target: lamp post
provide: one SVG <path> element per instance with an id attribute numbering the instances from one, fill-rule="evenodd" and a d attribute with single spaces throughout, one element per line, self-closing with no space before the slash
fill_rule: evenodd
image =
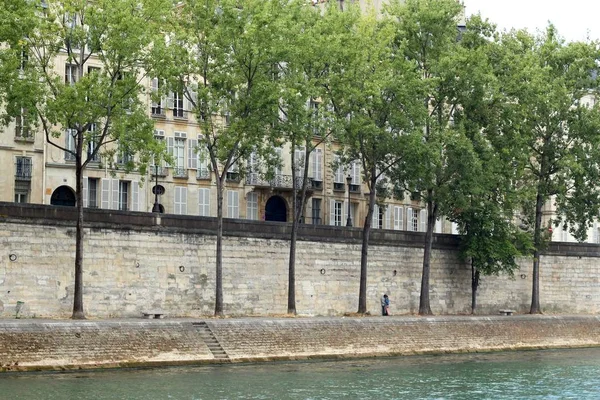
<path id="1" fill-rule="evenodd" d="M 160 213 L 160 206 L 158 202 L 159 189 L 158 188 L 158 165 L 154 165 L 155 173 L 155 186 L 153 190 L 155 197 L 154 206 L 153 204 L 152 212 L 156 213 Z"/>
<path id="2" fill-rule="evenodd" d="M 348 208 L 347 213 L 348 211 L 347 217 L 347 221 L 346 226 L 348 227 L 352 227 L 351 207 L 350 196 L 350 187 L 352 180 L 352 178 L 349 174 L 346 178 L 348 191 Z"/>

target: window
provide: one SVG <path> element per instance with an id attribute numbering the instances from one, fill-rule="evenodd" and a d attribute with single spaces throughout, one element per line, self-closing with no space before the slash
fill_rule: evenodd
<path id="1" fill-rule="evenodd" d="M 282 149 L 280 148 L 276 148 L 275 151 L 275 153 L 277 157 L 278 164 L 275 168 L 274 173 L 276 176 L 281 175 L 282 175 L 284 166 L 284 163 L 282 157 Z"/>
<path id="2" fill-rule="evenodd" d="M 305 160 L 306 153 L 304 148 L 296 148 L 294 152 L 295 164 L 296 176 L 298 177 L 302 177 L 304 176 L 304 172 Z"/>
<path id="3" fill-rule="evenodd" d="M 418 212 L 409 207 L 408 209 L 407 207 L 407 230 L 410 231 L 414 231 L 414 232 L 418 231 L 419 226 L 418 221 Z"/>
<path id="4" fill-rule="evenodd" d="M 318 225 L 321 224 L 321 209 L 322 199 L 318 199 L 314 198 L 312 200 L 312 224 Z"/>
<path id="5" fill-rule="evenodd" d="M 226 178 L 228 181 L 239 182 L 240 178 L 239 171 L 237 163 L 233 163 L 228 169 L 226 174 Z"/>
<path id="6" fill-rule="evenodd" d="M 350 170 L 351 181 L 349 190 L 352 192 L 360 192 L 360 163 L 357 159 L 351 163 L 351 172 Z"/>
<path id="7" fill-rule="evenodd" d="M 422 209 L 421 211 L 420 209 L 420 217 L 419 215 L 420 223 L 420 231 L 422 232 L 426 232 L 427 230 L 427 226 L 428 220 L 427 211 L 426 209 Z"/>
<path id="8" fill-rule="evenodd" d="M 197 179 L 210 179 L 211 175 L 210 174 L 210 160 L 207 147 L 204 145 L 203 137 L 199 134 L 198 139 L 199 146 L 197 152 Z"/>
<path id="9" fill-rule="evenodd" d="M 93 178 L 87 178 L 87 207 L 92 208 L 98 208 L 98 183 L 99 179 Z M 86 192 L 84 187 L 84 194 Z"/>
<path id="10" fill-rule="evenodd" d="M 175 186 L 174 210 L 174 213 L 181 215 L 187 214 L 187 187 Z"/>
<path id="11" fill-rule="evenodd" d="M 29 195 L 31 187 L 31 181 L 27 180 L 28 181 L 15 180 L 14 199 L 15 203 L 29 203 Z"/>
<path id="12" fill-rule="evenodd" d="M 382 224 L 382 217 L 380 208 L 376 203 L 374 206 L 372 217 L 372 227 L 376 229 L 379 229 L 383 227 Z"/>
<path id="13" fill-rule="evenodd" d="M 200 188 L 199 191 L 199 215 L 202 216 L 210 216 L 210 189 L 206 188 Z"/>
<path id="14" fill-rule="evenodd" d="M 98 162 L 100 158 L 98 152 L 94 153 L 96 149 L 97 145 L 97 137 L 96 135 L 97 125 L 94 123 L 90 125 L 88 130 L 87 143 L 87 159 L 93 162 Z"/>
<path id="15" fill-rule="evenodd" d="M 75 145 L 77 135 L 77 131 L 74 129 L 65 129 L 65 148 L 69 151 L 65 151 L 65 161 L 74 161 L 75 159 L 76 143 Z"/>
<path id="16" fill-rule="evenodd" d="M 311 123 L 312 127 L 313 135 L 318 136 L 320 136 L 319 115 L 319 103 L 313 100 L 309 100 L 309 109 L 311 113 Z"/>
<path id="17" fill-rule="evenodd" d="M 160 116 L 164 117 L 165 113 L 162 103 L 162 99 L 158 99 L 158 102 L 155 101 L 161 86 L 159 79 L 155 78 L 151 80 L 151 95 L 153 99 L 151 106 L 151 112 L 152 116 Z"/>
<path id="18" fill-rule="evenodd" d="M 258 194 L 256 193 L 248 193 L 247 196 L 247 219 L 254 220 L 258 220 Z"/>
<path id="19" fill-rule="evenodd" d="M 395 206 L 394 209 L 394 230 L 402 230 L 403 228 L 403 208 L 399 206 Z"/>
<path id="20" fill-rule="evenodd" d="M 28 53 L 27 48 L 23 46 L 21 49 L 20 56 L 19 69 L 20 71 L 24 71 L 27 65 L 28 61 Z"/>
<path id="21" fill-rule="evenodd" d="M 25 109 L 21 109 L 21 114 L 15 117 L 15 137 L 19 139 L 33 139 L 33 136 L 30 131 L 28 125 L 26 116 L 27 110 Z"/>
<path id="22" fill-rule="evenodd" d="M 337 169 L 334 172 L 334 188 L 332 188 L 336 191 L 344 191 L 345 189 L 344 169 L 342 165 L 341 164 L 339 155 L 334 157 L 334 162 L 332 166 L 332 167 L 336 165 L 337 165 Z"/>
<path id="23" fill-rule="evenodd" d="M 118 209 L 124 211 L 128 210 L 128 204 L 129 188 L 130 182 L 126 181 L 119 181 L 118 190 Z"/>
<path id="24" fill-rule="evenodd" d="M 65 84 L 72 85 L 74 85 L 77 81 L 78 73 L 78 69 L 77 65 L 73 64 L 65 64 Z"/>
<path id="25" fill-rule="evenodd" d="M 173 116 L 177 118 L 185 118 L 186 116 L 184 106 L 184 97 L 182 92 L 174 92 L 173 95 Z"/>
<path id="26" fill-rule="evenodd" d="M 187 178 L 187 171 L 185 168 L 185 140 L 186 132 L 175 132 L 175 138 L 171 137 L 168 138 L 168 152 L 173 158 L 173 176 L 180 178 Z"/>
<path id="27" fill-rule="evenodd" d="M 118 152 L 117 155 L 117 164 L 127 164 L 133 162 L 133 157 L 131 153 L 126 148 L 122 147 L 120 147 Z"/>
<path id="28" fill-rule="evenodd" d="M 239 193 L 236 191 L 232 190 L 228 190 L 227 193 L 227 217 L 230 218 L 239 218 Z"/>
<path id="29" fill-rule="evenodd" d="M 16 157 L 15 168 L 16 166 L 15 177 L 16 180 L 22 180 L 27 181 L 31 180 L 32 174 L 32 159 L 29 157 Z"/>
<path id="30" fill-rule="evenodd" d="M 343 217 L 344 209 L 344 203 L 343 201 L 335 200 L 331 200 L 330 213 L 330 225 L 338 226 L 342 226 Z"/>
<path id="31" fill-rule="evenodd" d="M 14 201 L 16 203 L 28 203 L 28 193 L 26 192 L 19 191 L 15 190 L 15 194 Z"/>

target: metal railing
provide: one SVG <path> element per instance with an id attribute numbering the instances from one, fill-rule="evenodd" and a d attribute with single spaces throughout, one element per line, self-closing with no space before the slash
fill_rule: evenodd
<path id="1" fill-rule="evenodd" d="M 32 177 L 32 164 L 30 159 L 25 158 L 20 160 L 15 163 L 16 168 L 15 175 L 15 180 L 21 180 L 30 181 Z"/>
<path id="2" fill-rule="evenodd" d="M 197 172 L 196 178 L 199 179 L 210 179 L 211 177 L 211 171 L 208 169 L 198 169 Z"/>
<path id="3" fill-rule="evenodd" d="M 291 189 L 295 186 L 296 189 L 301 189 L 302 185 L 303 177 L 296 177 L 295 184 L 293 186 L 293 180 L 291 175 L 282 175 L 280 174 L 276 175 L 271 179 L 267 179 L 261 176 L 261 174 L 255 173 L 250 173 L 246 178 L 246 184 L 261 187 L 268 187 L 284 189 Z M 312 188 L 312 178 L 308 178 L 307 188 Z"/>
<path id="4" fill-rule="evenodd" d="M 176 178 L 188 178 L 188 173 L 187 169 L 179 167 L 174 167 L 173 170 L 173 177 Z"/>

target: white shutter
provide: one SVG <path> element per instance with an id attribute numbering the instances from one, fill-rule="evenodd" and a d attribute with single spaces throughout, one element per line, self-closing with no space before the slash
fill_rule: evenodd
<path id="1" fill-rule="evenodd" d="M 389 205 L 386 207 L 385 216 L 385 229 L 390 229 L 391 221 L 391 208 Z"/>
<path id="2" fill-rule="evenodd" d="M 112 179 L 112 204 L 111 209 L 118 210 L 119 208 L 119 180 L 117 179 Z"/>
<path id="3" fill-rule="evenodd" d="M 311 176 L 317 181 L 322 181 L 322 159 L 323 155 L 322 153 L 322 149 L 315 149 L 311 155 L 312 159 L 312 174 Z"/>
<path id="4" fill-rule="evenodd" d="M 202 216 L 210 216 L 210 189 L 206 188 L 200 188 L 199 191 L 199 215 Z"/>
<path id="5" fill-rule="evenodd" d="M 380 228 L 379 223 L 379 206 L 376 204 L 375 203 L 372 218 L 372 227 L 377 229 Z"/>
<path id="6" fill-rule="evenodd" d="M 174 153 L 174 137 L 168 137 L 167 140 L 167 151 L 169 156 L 173 157 Z M 173 160 L 174 165 L 177 165 L 176 160 Z"/>
<path id="7" fill-rule="evenodd" d="M 395 206 L 394 209 L 394 229 L 397 230 L 402 230 L 403 224 L 403 208 L 399 206 Z"/>
<path id="8" fill-rule="evenodd" d="M 440 218 L 438 218 L 437 220 L 436 218 L 435 229 L 435 233 L 442 233 L 442 222 Z"/>
<path id="9" fill-rule="evenodd" d="M 335 224 L 335 200 L 330 200 L 330 225 L 334 226 Z"/>
<path id="10" fill-rule="evenodd" d="M 358 160 L 356 160 L 352 162 L 351 167 L 351 179 L 352 177 L 351 184 L 354 185 L 359 185 L 360 183 L 360 164 Z"/>
<path id="11" fill-rule="evenodd" d="M 88 177 L 84 176 L 83 179 L 83 207 L 88 207 Z"/>
<path id="12" fill-rule="evenodd" d="M 246 218 L 252 220 L 257 220 L 258 218 L 258 197 L 257 193 L 248 193 L 247 196 L 247 201 L 246 203 L 247 207 L 246 214 Z"/>
<path id="13" fill-rule="evenodd" d="M 132 197 L 132 201 L 131 210 L 134 211 L 139 211 L 139 182 L 137 181 L 132 181 L 131 183 Z"/>
<path id="14" fill-rule="evenodd" d="M 340 163 L 340 157 L 335 155 L 334 160 L 334 165 L 337 164 L 338 166 L 336 170 L 335 169 L 334 183 L 344 183 L 344 172 L 343 167 Z"/>
<path id="15" fill-rule="evenodd" d="M 198 165 L 198 153 L 197 155 L 198 140 L 196 139 L 190 139 L 188 145 L 188 168 L 191 169 L 196 170 Z"/>
<path id="16" fill-rule="evenodd" d="M 180 195 L 181 201 L 181 214 L 183 215 L 187 214 L 187 187 L 182 187 L 180 188 L 181 192 L 181 197 Z"/>
<path id="17" fill-rule="evenodd" d="M 407 230 L 410 231 L 414 231 L 413 218 L 413 210 L 410 206 L 409 208 L 408 206 L 406 215 L 407 223 Z"/>
<path id="18" fill-rule="evenodd" d="M 173 92 L 169 92 L 167 99 L 167 108 L 169 109 L 173 109 L 174 105 L 174 94 Z"/>
<path id="19" fill-rule="evenodd" d="M 237 191 L 233 190 L 228 190 L 227 193 L 227 202 L 228 218 L 239 218 L 239 194 Z"/>
<path id="20" fill-rule="evenodd" d="M 175 186 L 174 189 L 174 213 L 177 214 L 181 214 L 181 210 L 180 206 L 181 202 L 181 195 L 180 188 L 179 186 Z"/>
<path id="21" fill-rule="evenodd" d="M 421 209 L 420 212 L 419 218 L 420 220 L 420 231 L 422 232 L 426 232 L 427 230 L 427 210 L 425 209 Z"/>
<path id="22" fill-rule="evenodd" d="M 144 212 L 148 212 L 146 201 L 146 190 L 148 189 L 145 189 L 139 185 L 139 181 L 138 183 L 139 188 L 138 199 L 138 211 Z M 150 187 L 151 186 L 146 186 L 146 188 Z"/>
<path id="23" fill-rule="evenodd" d="M 153 78 L 151 81 L 151 95 L 154 96 L 158 90 L 159 89 L 159 85 L 158 78 Z M 158 107 L 159 105 L 159 104 L 152 101 L 152 107 Z"/>
<path id="24" fill-rule="evenodd" d="M 101 205 L 102 209 L 109 209 L 110 207 L 110 184 L 111 180 L 109 179 L 102 179 L 101 182 Z"/>

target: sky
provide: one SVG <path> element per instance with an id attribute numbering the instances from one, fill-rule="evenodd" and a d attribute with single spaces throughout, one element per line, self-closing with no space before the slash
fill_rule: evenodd
<path id="1" fill-rule="evenodd" d="M 592 39 L 600 39 L 600 1 L 595 0 L 470 0 L 463 0 L 467 17 L 473 14 L 481 13 L 481 15 L 497 25 L 500 30 L 514 28 L 525 28 L 533 33 L 538 29 L 544 30 L 550 20 L 557 28 L 559 34 L 569 41 Z"/>

